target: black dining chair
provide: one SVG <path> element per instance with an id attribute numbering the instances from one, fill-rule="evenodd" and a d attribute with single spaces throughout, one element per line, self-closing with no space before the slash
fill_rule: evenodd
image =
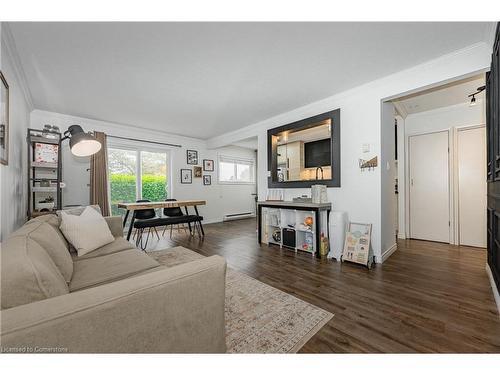
<path id="1" fill-rule="evenodd" d="M 146 209 L 142 210 L 136 210 L 135 215 L 134 228 L 137 230 L 134 236 L 137 235 L 136 242 L 136 246 L 140 246 L 141 250 L 145 250 L 152 229 L 154 230 L 159 240 L 160 238 L 156 229 L 159 223 L 156 219 L 157 219 L 156 213 L 154 209 Z M 148 231 L 145 243 L 143 243 L 143 235 L 146 228 Z M 141 200 L 137 200 L 136 203 L 150 202 L 151 200 L 143 199 Z"/>

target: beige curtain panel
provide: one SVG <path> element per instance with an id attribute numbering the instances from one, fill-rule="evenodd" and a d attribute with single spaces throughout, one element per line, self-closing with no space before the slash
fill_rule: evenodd
<path id="1" fill-rule="evenodd" d="M 110 207 L 108 189 L 108 162 L 106 133 L 101 132 L 94 132 L 94 136 L 102 145 L 101 150 L 97 153 L 91 156 L 90 169 L 90 203 L 95 204 L 100 206 L 103 216 L 110 216 Z"/>

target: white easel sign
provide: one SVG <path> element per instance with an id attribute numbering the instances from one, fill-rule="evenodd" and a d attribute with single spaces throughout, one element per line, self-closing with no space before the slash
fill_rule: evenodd
<path id="1" fill-rule="evenodd" d="M 370 243 L 371 241 L 372 224 L 355 223 L 351 222 L 348 227 L 342 257 L 342 262 L 347 261 L 364 265 L 369 268 L 371 268 L 373 257 L 371 253 Z"/>

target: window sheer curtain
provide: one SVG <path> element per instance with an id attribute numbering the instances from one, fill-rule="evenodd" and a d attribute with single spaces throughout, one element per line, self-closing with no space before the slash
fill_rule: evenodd
<path id="1" fill-rule="evenodd" d="M 108 167 L 107 144 L 107 138 L 105 133 L 95 131 L 94 135 L 101 144 L 102 146 L 99 152 L 91 156 L 90 167 L 90 203 L 93 205 L 99 205 L 103 216 L 109 216 L 111 211 L 110 208 L 108 186 Z"/>

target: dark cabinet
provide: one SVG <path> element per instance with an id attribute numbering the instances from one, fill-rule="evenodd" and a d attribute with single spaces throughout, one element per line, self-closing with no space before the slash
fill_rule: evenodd
<path id="1" fill-rule="evenodd" d="M 491 270 L 498 289 L 500 289 L 500 256 L 499 252 L 500 248 L 500 111 L 499 107 L 500 97 L 500 83 L 499 79 L 500 73 L 499 43 L 500 35 L 500 22 L 497 25 L 495 41 L 493 49 L 491 67 L 486 76 L 486 111 L 487 133 L 487 167 L 488 189 L 487 230 L 488 264 Z"/>

